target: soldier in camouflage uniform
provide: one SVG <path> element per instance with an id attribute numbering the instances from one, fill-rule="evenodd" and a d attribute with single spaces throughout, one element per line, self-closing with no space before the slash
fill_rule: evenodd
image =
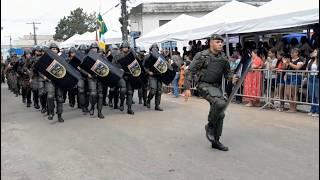
<path id="1" fill-rule="evenodd" d="M 120 89 L 120 99 L 121 101 L 120 106 L 120 110 L 123 111 L 124 109 L 124 104 L 125 96 L 127 99 L 127 113 L 133 115 L 134 113 L 132 109 L 133 89 L 130 82 L 129 81 L 128 74 L 125 73 L 122 80 L 121 78 L 118 85 L 118 88 L 115 89 L 116 98 L 115 96 L 115 106 L 117 103 L 117 95 L 119 92 L 118 90 Z M 130 51 L 130 47 L 128 42 L 123 42 L 121 45 L 120 50 L 120 54 L 113 59 L 113 63 L 118 67 L 121 69 L 123 69 L 118 61 L 128 55 Z M 126 93 L 126 97 L 125 95 Z"/>
<path id="2" fill-rule="evenodd" d="M 210 106 L 210 111 L 208 117 L 208 123 L 205 127 L 206 133 L 208 139 L 212 144 L 212 148 L 214 148 L 223 151 L 228 151 L 228 147 L 224 146 L 220 141 L 220 137 L 222 133 L 223 124 L 223 120 L 225 116 L 224 112 L 226 105 L 227 100 L 224 96 L 221 88 L 222 84 L 222 77 L 224 76 L 228 78 L 232 77 L 228 60 L 224 53 L 222 52 L 223 48 L 223 38 L 220 36 L 215 34 L 210 37 L 210 48 L 196 54 L 186 74 L 185 84 L 186 90 L 185 95 L 186 101 L 191 94 L 190 89 L 193 74 L 200 72 L 200 78 L 197 87 L 199 91 L 201 96 L 209 102 Z"/>
<path id="3" fill-rule="evenodd" d="M 154 96 L 155 98 L 155 110 L 158 111 L 164 111 L 162 110 L 164 109 L 160 108 L 162 89 L 162 83 L 159 78 L 158 78 L 156 73 L 157 73 L 145 66 L 145 63 L 144 66 L 145 70 L 149 77 L 149 92 L 147 102 L 147 108 L 151 108 L 151 107 L 150 103 Z M 155 51 L 159 52 L 159 48 L 157 44 L 155 43 L 149 48 L 150 53 L 145 57 L 145 62 L 147 58 L 148 59 L 151 54 L 151 52 Z"/>
<path id="4" fill-rule="evenodd" d="M 90 93 L 89 99 L 91 106 L 89 112 L 92 117 L 94 114 L 95 105 L 97 104 L 98 116 L 98 118 L 103 119 L 104 117 L 103 113 L 102 115 L 103 99 L 103 84 L 101 80 L 96 76 L 98 75 L 92 75 L 92 78 L 89 78 L 88 82 L 89 88 L 89 95 Z M 89 51 L 91 51 L 98 52 L 99 50 L 98 44 L 96 43 L 92 43 L 90 46 Z"/>
<path id="5" fill-rule="evenodd" d="M 22 61 L 19 65 L 18 71 L 20 75 L 22 81 L 21 85 L 22 89 L 22 99 L 23 103 L 27 102 L 27 107 L 30 107 L 31 103 L 31 86 L 30 82 L 31 66 L 31 62 L 32 54 L 31 50 L 27 49 L 26 49 L 22 58 L 23 59 Z"/>
<path id="6" fill-rule="evenodd" d="M 32 90 L 33 100 L 34 105 L 35 109 L 39 109 L 40 108 L 39 103 L 39 83 L 40 75 L 39 73 L 34 67 L 35 64 L 42 55 L 42 48 L 39 46 L 35 46 L 32 51 L 33 56 L 31 60 L 30 80 Z M 42 109 L 43 111 L 46 110 L 46 101 L 42 101 L 41 104 L 43 109 Z M 46 97 L 45 97 L 41 99 L 46 99 Z M 43 84 L 43 88 L 44 90 L 44 86 Z"/>
<path id="7" fill-rule="evenodd" d="M 81 74 L 81 78 L 78 83 L 77 85 L 78 89 L 79 102 L 82 109 L 83 114 L 85 115 L 89 112 L 88 108 L 89 104 L 89 98 L 88 83 L 88 79 L 92 78 L 92 76 L 90 74 L 79 67 L 80 68 L 78 68 Z M 85 55 L 87 53 L 87 49 L 86 45 L 82 44 L 78 47 L 78 51 Z"/>
<path id="8" fill-rule="evenodd" d="M 49 114 L 48 119 L 51 120 L 53 119 L 54 113 L 55 105 L 54 101 L 56 100 L 57 109 L 58 119 L 59 122 L 64 122 L 64 119 L 62 118 L 63 108 L 63 101 L 64 103 L 63 94 L 63 90 L 55 85 L 51 80 L 47 80 L 49 81 L 46 81 L 45 85 L 47 92 L 47 110 Z M 50 50 L 55 53 L 58 54 L 60 51 L 58 47 L 55 43 L 51 43 L 49 47 Z"/>
<path id="9" fill-rule="evenodd" d="M 147 106 L 147 92 L 148 84 L 146 83 L 142 85 L 142 87 L 138 89 L 138 92 L 139 104 L 142 104 L 142 100 L 143 101 L 143 105 L 146 106 Z M 137 56 L 138 60 L 142 62 L 142 65 L 145 58 L 145 54 L 146 52 L 144 48 L 138 48 L 137 51 Z M 144 75 L 147 76 L 147 74 Z M 149 78 L 147 77 L 146 77 L 147 79 Z"/>

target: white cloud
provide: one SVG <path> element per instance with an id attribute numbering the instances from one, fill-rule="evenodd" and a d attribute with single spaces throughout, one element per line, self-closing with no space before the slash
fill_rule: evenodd
<path id="1" fill-rule="evenodd" d="M 3 29 L 1 33 L 1 44 L 9 44 L 9 37 L 6 36 L 12 35 L 12 39 L 16 39 L 31 32 L 33 33 L 33 28 L 31 24 L 25 24 L 33 21 L 42 23 L 37 25 L 38 29 L 36 33 L 46 35 L 53 35 L 55 32 L 55 28 L 59 20 L 64 16 L 68 16 L 71 11 L 79 7 L 83 8 L 85 12 L 90 13 L 94 12 L 99 12 L 99 8 L 102 14 L 103 13 L 108 10 L 119 2 L 119 0 L 54 0 L 56 1 L 48 0 L 1 0 L 1 25 Z M 120 9 L 113 9 L 107 14 L 103 17 L 109 29 L 116 29 L 120 27 L 118 20 L 120 13 Z"/>

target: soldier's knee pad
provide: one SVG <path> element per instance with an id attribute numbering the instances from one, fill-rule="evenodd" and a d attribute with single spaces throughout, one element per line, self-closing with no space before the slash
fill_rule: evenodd
<path id="1" fill-rule="evenodd" d="M 220 120 L 221 119 L 224 119 L 225 115 L 224 111 L 223 113 L 222 111 L 219 115 Z"/>
<path id="2" fill-rule="evenodd" d="M 128 95 L 133 95 L 133 90 L 130 90 L 128 91 L 127 92 Z"/>
<path id="3" fill-rule="evenodd" d="M 64 100 L 63 96 L 57 96 L 57 98 L 56 99 L 58 103 L 63 103 L 64 101 Z"/>
<path id="4" fill-rule="evenodd" d="M 120 94 L 125 94 L 126 92 L 126 88 L 120 88 Z"/>
<path id="5" fill-rule="evenodd" d="M 84 93 L 85 91 L 86 90 L 82 87 L 78 87 L 78 92 L 80 93 Z"/>
<path id="6" fill-rule="evenodd" d="M 98 98 L 103 98 L 103 93 L 98 93 Z"/>
<path id="7" fill-rule="evenodd" d="M 47 95 L 47 99 L 54 99 L 54 94 L 48 93 Z"/>
<path id="8" fill-rule="evenodd" d="M 155 94 L 156 93 L 156 89 L 154 88 L 150 88 L 149 94 L 150 93 L 151 94 Z"/>
<path id="9" fill-rule="evenodd" d="M 215 103 L 215 105 L 217 109 L 218 110 L 222 110 L 226 107 L 226 103 L 227 103 L 224 99 L 220 98 L 218 98 Z"/>
<path id="10" fill-rule="evenodd" d="M 89 95 L 92 96 L 96 96 L 97 94 L 97 92 L 95 91 L 90 91 Z"/>

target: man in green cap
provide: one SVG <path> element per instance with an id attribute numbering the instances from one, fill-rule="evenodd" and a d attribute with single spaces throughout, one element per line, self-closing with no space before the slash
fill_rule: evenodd
<path id="1" fill-rule="evenodd" d="M 223 39 L 220 35 L 214 34 L 210 37 L 209 45 L 209 49 L 200 52 L 196 54 L 186 74 L 185 85 L 186 89 L 185 94 L 186 101 L 191 96 L 190 87 L 193 75 L 197 74 L 200 76 L 197 88 L 201 96 L 205 99 L 210 103 L 210 111 L 208 117 L 208 123 L 205 127 L 207 139 L 212 143 L 212 148 L 214 148 L 223 151 L 228 151 L 228 147 L 224 146 L 220 141 L 220 137 L 222 133 L 223 124 L 223 120 L 225 116 L 224 112 L 227 102 L 226 98 L 224 96 L 221 88 L 222 84 L 222 77 L 224 76 L 228 78 L 232 77 L 229 63 L 226 56 L 223 52 Z"/>

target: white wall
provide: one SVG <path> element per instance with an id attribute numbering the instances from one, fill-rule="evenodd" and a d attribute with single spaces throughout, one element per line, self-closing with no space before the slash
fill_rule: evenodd
<path id="1" fill-rule="evenodd" d="M 142 35 L 144 35 L 159 27 L 159 20 L 171 20 L 181 15 L 183 13 L 162 13 L 160 14 L 147 14 L 143 15 L 142 20 L 142 27 L 140 26 L 141 29 L 138 30 L 141 31 Z M 196 17 L 200 17 L 206 14 L 207 13 L 188 13 L 187 15 L 193 16 Z"/>

